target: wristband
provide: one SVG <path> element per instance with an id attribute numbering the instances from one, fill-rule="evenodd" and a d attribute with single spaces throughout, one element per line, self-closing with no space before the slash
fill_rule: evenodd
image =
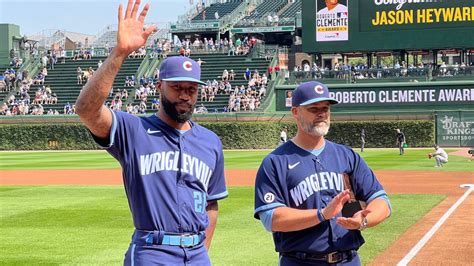
<path id="1" fill-rule="evenodd" d="M 322 222 L 326 221 L 327 220 L 324 216 L 321 211 L 321 209 L 318 209 L 317 212 L 317 216 L 319 221 Z"/>

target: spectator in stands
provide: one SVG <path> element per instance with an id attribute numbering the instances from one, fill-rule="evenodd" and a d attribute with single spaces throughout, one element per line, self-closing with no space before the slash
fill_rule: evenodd
<path id="1" fill-rule="evenodd" d="M 223 73 L 222 74 L 222 78 L 221 76 L 222 81 L 227 81 L 229 78 L 229 73 L 227 69 L 224 69 Z"/>
<path id="2" fill-rule="evenodd" d="M 208 86 L 201 86 L 201 92 L 200 90 L 201 97 L 201 101 L 207 101 L 207 94 Z"/>
<path id="3" fill-rule="evenodd" d="M 200 66 L 204 63 L 207 63 L 204 61 L 200 59 L 202 58 L 198 58 L 198 60 L 196 61 Z"/>
<path id="4" fill-rule="evenodd" d="M 122 91 L 121 96 L 122 97 L 126 100 L 128 100 L 128 93 L 127 89 L 124 88 Z"/>
<path id="5" fill-rule="evenodd" d="M 235 56 L 236 54 L 236 50 L 235 46 L 231 43 L 229 45 L 228 56 L 232 56 L 230 55 Z"/>
<path id="6" fill-rule="evenodd" d="M 104 45 L 105 53 L 106 56 L 110 55 L 109 54 L 109 47 L 110 49 L 109 44 L 107 40 Z"/>
<path id="7" fill-rule="evenodd" d="M 58 100 L 56 93 L 52 93 L 50 98 L 49 100 L 49 104 L 57 104 Z"/>
<path id="8" fill-rule="evenodd" d="M 83 72 L 81 68 L 82 67 L 78 67 L 76 71 L 77 73 L 77 84 L 81 84 L 82 86 L 83 82 Z"/>
<path id="9" fill-rule="evenodd" d="M 41 57 L 42 66 L 43 68 L 47 67 L 48 62 L 48 58 L 45 53 L 44 55 L 43 53 L 42 59 Z"/>
<path id="10" fill-rule="evenodd" d="M 231 69 L 229 75 L 229 80 L 232 81 L 235 79 L 235 73 L 233 69 Z"/>
<path id="11" fill-rule="evenodd" d="M 72 112 L 72 108 L 69 102 L 67 102 L 63 109 L 63 114 L 70 114 Z"/>
<path id="12" fill-rule="evenodd" d="M 268 14 L 267 19 L 269 27 L 270 26 L 273 24 L 273 16 L 270 14 Z"/>
<path id="13" fill-rule="evenodd" d="M 54 66 L 55 62 L 54 54 L 50 54 L 48 57 L 49 68 L 50 70 L 54 70 Z"/>
<path id="14" fill-rule="evenodd" d="M 250 81 L 251 71 L 250 72 L 249 68 L 247 68 L 244 74 L 244 79 L 248 81 Z"/>
<path id="15" fill-rule="evenodd" d="M 219 15 L 217 10 L 214 14 L 215 20 L 219 20 Z"/>
<path id="16" fill-rule="evenodd" d="M 133 105 L 130 103 L 129 103 L 126 108 L 126 112 L 130 114 L 133 112 Z"/>
<path id="17" fill-rule="evenodd" d="M 268 75 L 270 78 L 273 72 L 273 67 L 271 66 L 269 66 L 267 70 Z"/>
<path id="18" fill-rule="evenodd" d="M 447 74 L 447 66 L 445 62 L 444 63 L 444 60 L 440 66 L 440 72 L 442 76 L 446 76 Z"/>
<path id="19" fill-rule="evenodd" d="M 160 107 L 160 103 L 159 99 L 155 98 L 152 100 L 151 109 L 158 110 Z"/>
<path id="20" fill-rule="evenodd" d="M 0 92 L 6 91 L 6 90 L 5 75 L 4 77 L 1 73 L 0 76 Z"/>
<path id="21" fill-rule="evenodd" d="M 184 56 L 189 57 L 191 56 L 191 51 L 190 47 L 188 47 L 185 49 Z"/>
<path id="22" fill-rule="evenodd" d="M 258 97 L 265 97 L 266 95 L 266 86 L 262 84 L 260 87 Z"/>
<path id="23" fill-rule="evenodd" d="M 275 13 L 273 17 L 273 24 L 274 26 L 278 26 L 279 22 L 279 16 Z"/>
<path id="24" fill-rule="evenodd" d="M 274 67 L 274 71 L 276 75 L 277 76 L 278 76 L 280 71 L 281 70 L 279 65 L 278 64 Z"/>
<path id="25" fill-rule="evenodd" d="M 99 60 L 98 64 L 97 62 L 97 68 L 100 68 L 103 63 L 102 60 Z"/>
<path id="26" fill-rule="evenodd" d="M 185 48 L 182 46 L 181 46 L 178 52 L 180 56 L 185 56 Z"/>
<path id="27" fill-rule="evenodd" d="M 141 88 L 143 87 L 139 87 L 135 89 L 135 90 L 134 98 L 135 100 L 140 98 L 141 92 Z M 143 89 L 144 91 L 144 88 Z"/>

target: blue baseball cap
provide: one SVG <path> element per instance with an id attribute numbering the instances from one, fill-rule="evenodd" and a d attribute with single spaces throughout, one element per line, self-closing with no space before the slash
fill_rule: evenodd
<path id="1" fill-rule="evenodd" d="M 311 81 L 300 84 L 293 92 L 292 97 L 292 106 L 294 107 L 303 106 L 318 102 L 325 101 L 329 101 L 331 105 L 340 103 L 335 99 L 330 97 L 328 87 L 320 82 L 315 81 Z"/>
<path id="2" fill-rule="evenodd" d="M 195 82 L 202 85 L 207 85 L 200 80 L 201 76 L 201 68 L 199 64 L 195 61 L 190 58 L 182 56 L 175 56 L 173 57 L 168 57 L 161 63 L 160 68 L 159 79 L 166 81 L 184 81 Z"/>

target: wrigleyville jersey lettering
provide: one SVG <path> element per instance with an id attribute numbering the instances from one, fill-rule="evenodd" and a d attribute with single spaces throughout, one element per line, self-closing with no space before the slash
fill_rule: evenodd
<path id="1" fill-rule="evenodd" d="M 266 157 L 263 161 L 257 173 L 255 189 L 255 206 L 254 217 L 259 219 L 259 212 L 285 206 L 290 208 L 303 209 L 318 209 L 326 207 L 336 195 L 344 190 L 344 181 L 343 174 L 347 173 L 351 178 L 351 184 L 355 195 L 358 200 L 367 201 L 373 195 L 377 193 L 384 193 L 383 188 L 370 169 L 358 154 L 348 147 L 326 140 L 324 150 L 317 156 L 297 146 L 291 141 L 284 143 Z M 289 232 L 272 232 L 277 252 L 287 252 L 296 251 L 318 253 L 325 253 L 359 248 L 365 242 L 358 230 L 347 230 L 336 223 L 335 218 L 304 230 Z M 317 219 L 315 211 L 314 219 Z"/>
<path id="2" fill-rule="evenodd" d="M 316 192 L 320 192 L 322 190 L 334 190 L 338 193 L 343 191 L 344 186 L 343 175 L 338 173 L 330 172 L 324 172 L 320 173 L 314 173 L 307 177 L 296 186 L 290 189 L 290 194 L 293 201 L 296 207 L 297 207 L 305 201 Z"/>
<path id="3" fill-rule="evenodd" d="M 181 159 L 182 166 L 180 169 L 178 165 L 180 161 L 180 151 L 171 151 L 165 152 L 163 151 L 144 155 L 140 155 L 140 171 L 142 176 L 151 174 L 162 171 L 170 171 L 186 173 L 196 177 L 204 186 L 206 190 L 213 172 L 209 166 L 204 162 L 197 158 L 192 156 L 185 153 L 182 154 L 182 161 Z"/>
<path id="4" fill-rule="evenodd" d="M 120 162 L 123 172 L 124 185 L 133 219 L 135 228 L 142 230 L 160 230 L 168 232 L 195 232 L 204 231 L 208 225 L 208 219 L 206 211 L 207 202 L 225 198 L 228 194 L 225 186 L 222 145 L 218 137 L 212 132 L 190 121 L 191 129 L 182 134 L 162 121 L 154 115 L 149 117 L 138 117 L 122 112 L 113 112 L 113 122 L 110 139 L 110 143 L 105 143 L 108 152 Z M 99 144 L 104 145 L 103 140 L 96 140 Z"/>

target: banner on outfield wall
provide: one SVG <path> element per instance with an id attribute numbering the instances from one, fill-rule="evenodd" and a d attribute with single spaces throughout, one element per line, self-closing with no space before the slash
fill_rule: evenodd
<path id="1" fill-rule="evenodd" d="M 436 122 L 437 144 L 441 146 L 449 146 L 470 147 L 474 147 L 474 112 L 438 112 L 436 116 Z"/>
<path id="2" fill-rule="evenodd" d="M 385 105 L 422 104 L 451 103 L 470 103 L 474 104 L 474 88 L 439 88 L 428 88 L 388 88 L 378 89 L 365 88 L 361 90 L 356 89 L 344 90 L 337 90 L 330 92 L 330 96 L 338 100 L 340 104 L 348 106 L 353 105 L 369 104 L 374 105 Z"/>
<path id="3" fill-rule="evenodd" d="M 332 1 L 320 0 L 316 0 L 316 42 L 341 41 L 347 41 L 349 37 L 349 19 L 348 0 Z"/>
<path id="4" fill-rule="evenodd" d="M 468 81 L 461 82 L 415 83 L 398 83 L 356 84 L 352 85 L 342 84 L 333 84 L 329 85 L 330 93 L 330 97 L 335 99 L 340 103 L 332 107 L 333 111 L 338 112 L 349 112 L 356 111 L 360 113 L 369 111 L 376 112 L 388 112 L 409 111 L 413 110 L 425 112 L 433 112 L 437 110 L 474 110 L 474 82 Z M 291 107 L 291 99 L 293 86 L 277 86 L 276 91 L 277 111 L 288 111 Z"/>
<path id="5" fill-rule="evenodd" d="M 410 0 L 368 0 L 366 1 L 359 1 L 360 23 L 360 31 L 376 31 L 399 30 L 417 30 L 441 28 L 458 28 L 472 26 L 474 19 L 474 1 L 470 0 L 441 1 L 433 0 L 422 1 Z"/>

